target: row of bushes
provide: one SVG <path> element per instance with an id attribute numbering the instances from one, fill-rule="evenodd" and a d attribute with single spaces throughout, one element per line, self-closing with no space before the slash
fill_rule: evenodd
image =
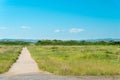
<path id="1" fill-rule="evenodd" d="M 38 40 L 40 41 L 36 42 L 36 45 L 120 45 L 120 41 L 98 41 L 92 42 L 93 41 L 88 41 L 82 40 L 84 41 L 70 40 L 65 41 L 61 40 Z"/>
<path id="2" fill-rule="evenodd" d="M 88 41 L 82 40 L 84 41 L 70 40 L 65 40 L 67 41 L 59 40 L 40 40 L 36 42 L 32 42 L 34 43 L 31 42 L 19 41 L 0 41 L 0 45 L 30 45 L 31 43 L 36 45 L 120 45 L 120 41 L 99 41 L 91 42 L 93 41 Z"/>
<path id="3" fill-rule="evenodd" d="M 19 41 L 12 41 L 6 40 L 8 41 L 0 41 L 0 45 L 29 45 L 30 43 L 31 42 Z"/>

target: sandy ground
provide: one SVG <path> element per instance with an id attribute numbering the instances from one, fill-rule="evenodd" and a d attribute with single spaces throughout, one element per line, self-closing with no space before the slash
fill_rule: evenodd
<path id="1" fill-rule="evenodd" d="M 50 73 L 44 71 L 40 71 L 38 68 L 36 63 L 32 58 L 27 48 L 26 47 L 24 48 L 23 49 L 17 61 L 15 61 L 17 62 L 13 64 L 9 71 L 5 73 L 0 75 L 0 80 L 120 80 L 120 76 L 82 76 L 76 77 L 78 76 L 74 77 L 76 76 L 62 76 L 54 75 Z"/>

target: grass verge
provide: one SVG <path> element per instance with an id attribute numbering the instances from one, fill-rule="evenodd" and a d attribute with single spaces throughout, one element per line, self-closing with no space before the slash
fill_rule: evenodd
<path id="1" fill-rule="evenodd" d="M 8 71 L 11 66 L 17 59 L 20 53 L 21 49 L 21 47 L 19 46 L 10 46 L 0 45 L 0 73 L 4 73 L 4 72 Z"/>
<path id="2" fill-rule="evenodd" d="M 55 74 L 64 75 L 74 75 L 78 76 L 83 75 L 120 75 L 120 46 L 104 46 L 100 45 L 95 46 L 95 45 L 93 46 L 30 46 L 28 47 L 33 57 L 36 61 L 37 62 L 40 69 L 46 71 L 48 71 Z"/>

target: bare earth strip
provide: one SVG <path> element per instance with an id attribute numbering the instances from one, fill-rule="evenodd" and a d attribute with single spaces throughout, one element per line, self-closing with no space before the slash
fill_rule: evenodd
<path id="1" fill-rule="evenodd" d="M 104 77 L 106 76 L 82 76 L 78 77 L 66 76 L 59 76 L 51 74 L 47 72 L 41 71 L 39 70 L 36 63 L 32 58 L 29 52 L 26 47 L 24 48 L 23 49 L 17 61 L 13 65 L 7 73 L 0 75 L 0 80 L 120 80 L 120 76 L 113 76 L 115 77 L 111 76 L 113 77 L 108 76 Z"/>
<path id="2" fill-rule="evenodd" d="M 30 53 L 26 47 L 25 46 L 22 50 L 22 51 L 17 61 L 15 62 L 17 63 L 14 63 L 8 72 L 3 75 L 7 75 L 10 76 L 17 75 L 26 74 L 30 74 L 33 73 L 31 74 L 36 73 L 34 74 L 39 73 L 48 74 L 48 72 L 44 72 L 39 70 L 37 64 L 32 58 L 30 54 Z"/>
<path id="3" fill-rule="evenodd" d="M 9 70 L 7 74 L 11 74 L 9 75 L 13 74 L 11 75 L 21 74 L 34 73 L 38 73 L 39 71 L 39 70 L 36 63 L 35 62 L 31 57 L 30 53 L 29 52 L 26 47 L 24 48 L 23 49 L 20 56 L 19 57 L 19 58 L 16 63 L 14 63 L 10 70 Z"/>

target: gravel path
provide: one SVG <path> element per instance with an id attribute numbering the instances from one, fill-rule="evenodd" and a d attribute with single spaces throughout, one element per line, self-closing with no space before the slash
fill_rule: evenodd
<path id="1" fill-rule="evenodd" d="M 77 77 L 67 76 L 60 76 L 51 74 L 47 72 L 41 71 L 39 70 L 36 63 L 32 58 L 29 52 L 26 47 L 24 48 L 23 49 L 17 61 L 13 65 L 8 72 L 0 75 L 0 80 L 120 80 L 120 76 L 81 76 Z"/>
<path id="2" fill-rule="evenodd" d="M 15 62 L 10 69 L 6 74 L 7 75 L 17 75 L 21 74 L 34 73 L 38 73 L 39 71 L 39 70 L 36 63 L 32 58 L 29 52 L 26 47 L 24 48 L 23 48 L 21 53 L 17 61 L 16 60 L 16 64 Z"/>

